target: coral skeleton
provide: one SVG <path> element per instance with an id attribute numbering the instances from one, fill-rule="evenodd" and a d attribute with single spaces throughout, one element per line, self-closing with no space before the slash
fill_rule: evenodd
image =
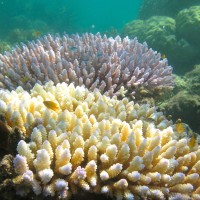
<path id="1" fill-rule="evenodd" d="M 83 86 L 68 85 L 64 83 L 55 85 L 50 81 L 43 86 L 36 84 L 30 92 L 24 91 L 20 86 L 14 91 L 0 90 L 0 113 L 4 115 L 9 126 L 18 128 L 29 136 L 29 140 L 20 140 L 17 146 L 17 154 L 14 159 L 14 167 L 18 175 L 15 182 L 17 194 L 26 197 L 31 190 L 38 195 L 70 199 L 72 195 L 76 194 L 81 191 L 97 194 L 103 194 L 118 199 L 200 199 L 200 149 L 198 143 L 191 145 L 191 138 L 185 136 L 180 139 L 180 134 L 173 130 L 172 122 L 168 121 L 161 112 L 156 112 L 155 108 L 148 105 L 139 105 L 127 99 L 117 100 L 116 96 L 110 97 L 103 95 L 97 90 L 91 92 Z M 55 102 L 50 106 L 46 106 L 43 101 Z M 57 110 L 51 109 L 56 104 Z"/>
<path id="2" fill-rule="evenodd" d="M 55 83 L 65 82 L 69 84 L 73 82 L 77 86 L 85 85 L 91 92 L 97 87 L 102 94 L 106 93 L 110 96 L 117 95 L 124 95 L 127 91 L 130 96 L 136 96 L 142 91 L 150 95 L 157 94 L 161 91 L 169 91 L 173 86 L 172 67 L 168 65 L 167 59 L 162 59 L 160 53 L 148 48 L 146 43 L 140 44 L 136 38 L 132 40 L 127 37 L 121 40 L 120 36 L 107 38 L 106 35 L 102 36 L 98 33 L 95 35 L 86 33 L 82 35 L 74 35 L 54 36 L 48 35 L 35 41 L 29 42 L 27 45 L 23 44 L 14 48 L 11 52 L 5 52 L 4 55 L 0 54 L 0 87 L 10 89 L 16 89 L 17 86 L 22 86 L 25 90 L 30 90 L 36 83 L 43 84 L 51 80 Z"/>

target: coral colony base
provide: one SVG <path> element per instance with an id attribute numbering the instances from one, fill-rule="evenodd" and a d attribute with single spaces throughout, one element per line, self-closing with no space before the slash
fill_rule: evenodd
<path id="1" fill-rule="evenodd" d="M 173 84 L 172 67 L 168 65 L 167 59 L 161 59 L 161 54 L 149 49 L 146 43 L 140 44 L 135 37 L 132 41 L 126 36 L 123 40 L 118 36 L 115 38 L 107 38 L 106 35 L 102 36 L 99 33 L 95 35 L 86 33 L 80 36 L 78 34 L 69 36 L 64 34 L 64 37 L 47 35 L 35 41 L 29 42 L 27 45 L 23 44 L 19 47 L 15 47 L 11 52 L 7 52 L 3 55 L 0 54 L 0 87 L 11 89 L 16 89 L 17 86 L 22 86 L 25 90 L 30 90 L 36 83 L 43 84 L 50 80 L 56 83 L 62 82 L 73 83 L 77 86 L 85 85 L 89 90 L 94 91 L 95 88 L 98 88 L 102 94 L 106 92 L 109 96 L 118 95 L 122 95 L 128 91 L 128 95 L 136 97 L 148 93 L 150 96 L 155 95 L 172 88 Z"/>
<path id="2" fill-rule="evenodd" d="M 189 138 L 185 132 L 181 133 L 174 131 L 172 123 L 165 118 L 161 112 L 156 112 L 155 108 L 148 105 L 139 105 L 127 99 L 117 100 L 116 96 L 111 98 L 103 95 L 97 90 L 91 92 L 83 87 L 58 83 L 55 87 L 51 81 L 43 85 L 36 84 L 30 92 L 25 91 L 20 87 L 12 91 L 0 90 L 0 112 L 5 118 L 9 126 L 19 128 L 29 140 L 20 140 L 17 146 L 18 153 L 14 159 L 14 166 L 18 176 L 13 180 L 18 195 L 25 196 L 31 191 L 38 195 L 57 197 L 63 199 L 70 199 L 71 195 L 83 191 L 99 194 L 104 194 L 118 200 L 123 199 L 200 199 L 200 149 L 198 143 L 193 137 Z"/>

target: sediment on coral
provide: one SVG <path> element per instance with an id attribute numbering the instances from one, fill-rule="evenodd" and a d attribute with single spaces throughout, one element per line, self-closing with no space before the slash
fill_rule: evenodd
<path id="1" fill-rule="evenodd" d="M 17 147 L 18 154 L 14 157 L 14 166 L 18 176 L 14 179 L 17 195 L 27 196 L 31 190 L 37 195 L 41 195 L 45 197 L 57 197 L 63 199 L 70 199 L 72 194 L 76 194 L 82 191 L 107 195 L 114 199 L 199 199 L 200 195 L 199 177 L 200 169 L 200 149 L 197 141 L 188 137 L 186 132 L 181 133 L 174 130 L 172 123 L 165 118 L 162 113 L 156 111 L 154 106 L 136 104 L 126 98 L 118 101 L 115 96 L 111 98 L 101 94 L 98 90 L 91 92 L 82 86 L 67 85 L 66 83 L 58 84 L 54 86 L 51 81 L 43 86 L 36 84 L 29 94 L 19 86 L 15 91 L 1 90 L 1 113 L 4 114 L 10 126 L 15 126 L 28 134 L 29 140 L 21 140 Z M 35 125 L 35 120 L 40 123 Z"/>
<path id="2" fill-rule="evenodd" d="M 64 82 L 69 83 L 73 82 L 76 86 L 85 85 L 88 89 L 92 91 L 97 87 L 103 93 L 109 94 L 111 96 L 115 95 L 122 96 L 126 93 L 133 97 L 142 96 L 142 91 L 146 90 L 150 96 L 172 89 L 173 85 L 172 67 L 168 65 L 167 59 L 161 59 L 161 54 L 148 48 L 146 43 L 140 44 L 136 39 L 130 39 L 126 36 L 123 40 L 118 36 L 115 38 L 107 38 L 106 35 L 102 36 L 99 33 L 95 35 L 86 33 L 82 35 L 74 35 L 54 36 L 48 35 L 35 41 L 29 42 L 27 45 L 23 44 L 14 48 L 11 52 L 6 52 L 4 55 L 0 54 L 0 87 L 14 89 L 18 86 L 22 86 L 24 89 L 29 90 L 37 83 L 43 84 L 50 80 L 55 83 Z"/>

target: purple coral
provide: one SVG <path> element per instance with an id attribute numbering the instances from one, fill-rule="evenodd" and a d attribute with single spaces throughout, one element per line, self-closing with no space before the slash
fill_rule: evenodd
<path id="1" fill-rule="evenodd" d="M 168 66 L 167 59 L 161 59 L 161 54 L 149 49 L 146 43 L 140 44 L 135 37 L 132 41 L 126 36 L 123 40 L 118 36 L 115 38 L 107 38 L 106 35 L 102 36 L 98 33 L 95 35 L 86 33 L 81 36 L 77 34 L 69 36 L 65 35 L 61 37 L 48 35 L 35 41 L 30 42 L 26 45 L 24 44 L 20 47 L 16 47 L 10 52 L 5 52 L 4 55 L 0 55 L 0 87 L 11 89 L 21 86 L 25 89 L 30 90 L 35 83 L 44 83 L 51 80 L 55 83 L 61 82 L 65 82 L 69 83 L 74 82 L 76 86 L 84 84 L 88 89 L 93 90 L 98 87 L 102 93 L 107 93 L 110 95 L 120 95 L 122 86 L 132 95 L 136 95 L 138 90 L 144 89 L 152 93 L 157 90 L 173 88 L 172 66 Z"/>

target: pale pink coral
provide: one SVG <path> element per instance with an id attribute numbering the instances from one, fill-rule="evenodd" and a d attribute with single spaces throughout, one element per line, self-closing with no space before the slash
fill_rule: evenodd
<path id="1" fill-rule="evenodd" d="M 55 36 L 48 35 L 35 41 L 29 42 L 27 45 L 23 44 L 19 47 L 15 47 L 11 52 L 7 52 L 3 55 L 0 54 L 0 87 L 11 89 L 21 86 L 28 91 L 37 83 L 44 84 L 51 79 L 55 84 L 59 82 L 65 82 L 69 83 L 74 82 L 75 85 L 84 85 L 92 91 L 98 87 L 101 93 L 107 93 L 111 96 L 115 95 L 119 95 L 127 91 L 133 96 L 139 90 L 146 90 L 153 94 L 155 91 L 169 89 L 173 87 L 172 67 L 168 66 L 167 59 L 161 59 L 161 54 L 149 49 L 146 43 L 140 44 L 135 37 L 132 41 L 126 36 L 123 40 L 118 36 L 115 38 L 102 36 L 98 33 L 95 35 L 86 33 L 80 36 L 79 34 L 69 36 L 65 35 L 61 37 L 59 35 Z"/>

